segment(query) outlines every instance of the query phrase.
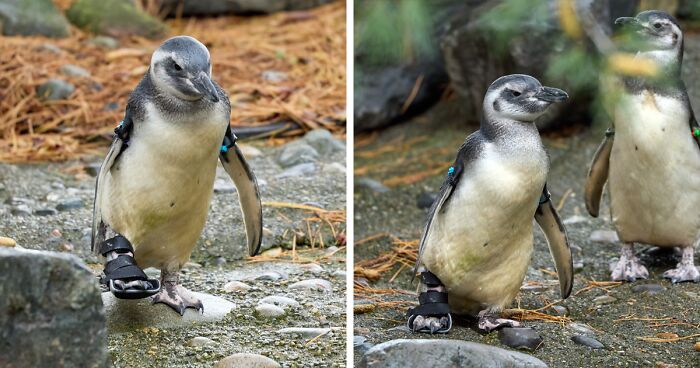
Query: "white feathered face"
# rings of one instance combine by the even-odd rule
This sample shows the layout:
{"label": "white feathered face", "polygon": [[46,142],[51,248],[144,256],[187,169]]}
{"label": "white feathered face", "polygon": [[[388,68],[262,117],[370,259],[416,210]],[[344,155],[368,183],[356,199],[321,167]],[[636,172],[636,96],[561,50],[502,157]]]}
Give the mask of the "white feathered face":
{"label": "white feathered face", "polygon": [[484,101],[484,112],[488,118],[496,120],[512,120],[524,122],[533,122],[546,111],[551,104],[564,101],[569,97],[563,90],[544,86],[535,78],[525,75],[516,74],[502,77],[493,82],[487,91]]}
{"label": "white feathered face", "polygon": [[670,15],[661,11],[645,11],[633,18],[629,17],[618,18],[614,24],[621,26],[622,30],[628,33],[632,36],[632,47],[641,52],[656,51],[676,51],[680,49],[683,41],[683,34],[677,21]]}
{"label": "white feathered face", "polygon": [[152,55],[150,70],[152,79],[159,89],[179,99],[189,101],[196,101],[206,98],[213,102],[218,102],[218,94],[211,80],[211,64],[209,52],[206,47],[194,38],[186,36],[179,36],[166,40]]}

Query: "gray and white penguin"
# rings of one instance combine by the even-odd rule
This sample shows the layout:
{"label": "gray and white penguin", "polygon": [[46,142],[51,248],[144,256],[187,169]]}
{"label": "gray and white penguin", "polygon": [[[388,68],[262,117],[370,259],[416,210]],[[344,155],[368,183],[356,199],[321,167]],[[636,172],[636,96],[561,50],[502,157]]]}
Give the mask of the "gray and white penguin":
{"label": "gray and white penguin", "polygon": [[[230,127],[230,105],[227,95],[213,80],[210,53],[204,45],[192,37],[179,36],[168,39],[153,53],[148,71],[130,96],[123,121],[115,131],[116,135],[98,176],[94,204],[92,249],[105,257],[103,284],[118,298],[134,299],[154,296],[153,303],[164,303],[181,314],[188,308],[203,310],[202,302],[178,283],[180,270],[187,261],[203,229],[212,195],[217,163],[219,159],[236,186],[245,225],[249,254],[253,255],[258,251],[262,235],[262,208],[256,179],[236,144],[236,138]],[[155,267],[161,270],[160,280],[148,278],[141,268]],[[106,240],[108,228],[117,235]]]}
{"label": "gray and white penguin", "polygon": [[700,273],[694,264],[694,249],[700,241],[700,148],[697,138],[700,133],[681,74],[683,51],[683,33],[677,21],[667,13],[659,11],[645,11],[632,18],[626,16],[615,21],[633,37],[621,47],[637,52],[635,58],[642,62],[653,62],[657,71],[655,76],[638,77],[624,76],[619,84],[614,81],[609,85],[620,86],[612,95],[616,101],[608,109],[612,119],[613,128],[609,129],[591,164],[585,189],[586,206],[592,216],[597,217],[604,186],[607,181],[612,221],[622,244],[620,259],[611,269],[613,281],[631,281],[648,278],[649,272],[634,253],[634,243],[642,243],[665,247],[682,247],[682,259],[675,269],[668,270],[662,275],[675,283],[685,281],[700,282]]}
{"label": "gray and white penguin", "polygon": [[530,76],[517,74],[500,77],[487,89],[483,104],[483,118],[479,130],[468,136],[460,148],[456,158],[429,213],[420,243],[416,269],[420,274],[423,290],[419,296],[419,306],[408,311],[408,327],[416,332],[447,333],[452,325],[451,313],[478,315],[478,327],[487,331],[504,326],[519,326],[518,322],[499,317],[500,311],[511,303],[522,285],[533,250],[533,216],[544,232],[557,270],[562,298],[569,297],[573,283],[572,258],[565,231],[551,202],[546,183],[549,167],[549,161],[534,121],[553,104],[567,99],[568,95],[562,90],[542,86],[538,80]]}

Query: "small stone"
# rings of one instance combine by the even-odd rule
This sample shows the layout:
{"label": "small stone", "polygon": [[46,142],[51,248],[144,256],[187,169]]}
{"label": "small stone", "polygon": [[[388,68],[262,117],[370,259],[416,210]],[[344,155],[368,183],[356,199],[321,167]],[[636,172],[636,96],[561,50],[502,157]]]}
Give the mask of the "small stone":
{"label": "small stone", "polygon": [[365,188],[370,190],[376,193],[385,193],[391,190],[378,181],[368,178],[361,178],[355,181],[355,182],[358,187]]}
{"label": "small stone", "polygon": [[278,247],[274,248],[273,248],[263,251],[260,255],[265,257],[274,258],[281,256],[283,253],[283,249]]}
{"label": "small stone", "polygon": [[88,41],[91,44],[111,49],[115,49],[119,47],[119,42],[114,38],[106,36],[97,36]]}
{"label": "small stone", "polygon": [[327,173],[341,175],[345,175],[346,173],[346,169],[345,165],[342,164],[337,162],[334,162],[323,166],[322,172]]}
{"label": "small stone", "polygon": [[260,304],[255,307],[256,314],[261,317],[270,318],[277,318],[281,317],[285,315],[285,310],[278,306],[271,304]]}
{"label": "small stone", "polygon": [[589,239],[594,242],[607,243],[617,243],[619,240],[616,232],[611,230],[594,230],[590,235]]}
{"label": "small stone", "polygon": [[14,247],[16,246],[16,242],[14,239],[7,237],[1,237],[0,235],[0,247]]}
{"label": "small stone", "polygon": [[13,206],[10,211],[12,215],[17,216],[28,216],[32,214],[32,212],[28,205],[24,204],[18,204],[20,205]]}
{"label": "small stone", "polygon": [[75,87],[71,84],[65,81],[58,79],[51,79],[46,82],[42,84],[37,87],[37,94],[42,101],[46,101],[66,99],[75,91]]}
{"label": "small stone", "polygon": [[618,300],[617,299],[611,296],[607,295],[603,295],[597,297],[593,299],[593,301],[596,305],[600,305],[609,304],[614,302]]}
{"label": "small stone", "polygon": [[314,173],[316,170],[316,165],[312,163],[302,163],[288,168],[279,174],[274,177],[279,178],[296,177],[303,176]]}
{"label": "small stone", "polygon": [[51,208],[40,208],[35,210],[34,209],[34,214],[38,216],[48,216],[55,215],[59,212],[55,209]]}
{"label": "small stone", "polygon": [[189,346],[196,347],[204,347],[214,345],[215,343],[214,341],[208,338],[200,336],[197,336],[188,341],[187,345]]}
{"label": "small stone", "polygon": [[304,264],[300,266],[305,272],[308,272],[317,275],[323,272],[325,270],[319,265],[314,263],[310,263],[308,264]]}
{"label": "small stone", "polygon": [[574,215],[563,220],[562,223],[565,225],[572,225],[582,223],[586,223],[589,221],[586,217],[579,215]]}
{"label": "small stone", "polygon": [[47,52],[55,54],[60,54],[62,51],[62,49],[55,45],[46,43],[38,46],[34,48],[34,50],[39,51]]}
{"label": "small stone", "polygon": [[694,346],[694,350],[700,352],[700,341],[699,341],[695,343]]}
{"label": "small stone", "polygon": [[558,305],[556,305],[551,307],[556,313],[557,315],[562,316],[567,316],[569,315],[569,311],[567,307]]}
{"label": "small stone", "polygon": [[344,144],[333,136],[331,132],[325,129],[315,129],[306,133],[303,139],[319,153],[324,156],[335,152],[340,152],[345,150]]}
{"label": "small stone", "polygon": [[418,208],[422,209],[426,209],[430,208],[437,197],[438,196],[434,193],[428,192],[421,192],[417,198],[416,204]]}
{"label": "small stone", "polygon": [[498,336],[500,341],[505,345],[513,348],[526,350],[530,351],[534,351],[540,347],[543,342],[542,338],[534,329],[526,327],[514,328],[510,328],[506,327],[499,330]]}
{"label": "small stone", "polygon": [[251,289],[251,286],[242,282],[238,281],[233,281],[226,283],[224,286],[224,291],[231,293],[244,293]]}
{"label": "small stone", "polygon": [[90,72],[83,68],[79,66],[71,64],[65,64],[60,67],[59,70],[62,74],[64,74],[68,76],[85,77],[89,77],[90,76]]}
{"label": "small stone", "polygon": [[277,156],[277,161],[281,167],[286,168],[305,163],[312,163],[317,161],[319,157],[318,153],[312,146],[301,140],[296,140],[285,144],[280,150]]}
{"label": "small stone", "polygon": [[275,271],[268,271],[270,272],[266,272],[261,275],[256,277],[255,279],[257,280],[268,281],[276,281],[281,279],[285,279],[288,277],[287,276]]}
{"label": "small stone", "polygon": [[235,193],[237,189],[230,179],[222,178],[216,178],[214,184],[214,192],[217,193]]}
{"label": "small stone", "polygon": [[357,304],[353,305],[353,313],[356,314],[361,314],[373,312],[376,308],[377,307],[373,304]]}
{"label": "small stone", "polygon": [[329,281],[321,279],[310,279],[308,280],[300,281],[288,286],[291,289],[301,289],[321,291],[327,292],[332,291],[332,285]]}
{"label": "small stone", "polygon": [[101,163],[92,163],[85,166],[84,169],[87,174],[93,177],[95,177],[98,175],[101,168]]}
{"label": "small stone", "polygon": [[282,296],[269,296],[260,300],[258,304],[271,304],[280,307],[285,308],[289,307],[296,308],[300,307],[300,304],[294,299]]}
{"label": "small stone", "polygon": [[589,347],[593,349],[600,349],[604,348],[604,345],[597,340],[593,338],[583,335],[578,335],[578,334],[571,337],[571,340],[578,344],[583,345]]}
{"label": "small stone", "polygon": [[367,340],[364,336],[353,336],[353,345],[354,349],[362,354],[363,354],[374,346],[375,345],[368,341]]}
{"label": "small stone", "polygon": [[574,273],[580,273],[584,268],[584,263],[582,262],[575,262],[574,261],[573,266]]}
{"label": "small stone", "polygon": [[56,206],[56,209],[61,212],[66,211],[73,209],[78,209],[83,207],[83,203],[81,199],[76,197],[77,198],[70,198],[66,199],[60,203]]}
{"label": "small stone", "polygon": [[280,368],[281,366],[275,361],[262,355],[247,353],[238,353],[227,357],[218,362],[213,368],[240,368],[244,367],[249,368]]}
{"label": "small stone", "polygon": [[567,326],[577,332],[589,335],[593,335],[594,331],[587,326],[577,323],[571,323],[567,325]]}
{"label": "small stone", "polygon": [[338,250],[339,248],[335,246],[331,246],[327,248],[326,247],[325,254],[329,255],[331,254],[335,254]]}
{"label": "small stone", "polygon": [[333,278],[334,277],[343,280],[345,280],[347,275],[346,271],[342,270],[337,270],[332,273]]}
{"label": "small stone", "polygon": [[254,146],[246,144],[240,144],[238,146],[241,151],[242,154],[247,158],[258,157],[263,155],[263,152],[259,149]]}
{"label": "small stone", "polygon": [[119,104],[116,102],[108,102],[103,106],[103,110],[106,111],[113,111],[119,109]]}
{"label": "small stone", "polygon": [[635,285],[632,289],[633,292],[638,293],[642,293],[648,295],[654,295],[662,292],[666,290],[666,288],[659,284],[650,283],[648,284],[641,284]]}
{"label": "small stone", "polygon": [[271,82],[276,83],[284,81],[288,79],[287,73],[281,71],[271,70],[264,70],[261,75],[263,80]]}
{"label": "small stone", "polygon": [[277,333],[282,334],[298,334],[305,338],[316,338],[316,337],[328,334],[331,332],[331,328],[284,328],[277,331]]}

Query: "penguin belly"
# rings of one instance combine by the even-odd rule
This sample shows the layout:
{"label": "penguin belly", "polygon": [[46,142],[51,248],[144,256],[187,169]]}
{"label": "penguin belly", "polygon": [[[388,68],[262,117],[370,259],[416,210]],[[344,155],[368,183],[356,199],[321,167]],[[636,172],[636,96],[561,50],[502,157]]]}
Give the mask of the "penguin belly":
{"label": "penguin belly", "polygon": [[129,239],[134,247],[136,260],[141,267],[156,267],[161,269],[178,270],[186,263],[204,227],[213,190],[219,149],[226,127],[221,121],[199,122],[177,127],[160,119],[151,111],[147,120],[135,127],[130,144],[106,177],[102,208],[105,221],[113,230]]}
{"label": "penguin belly", "polygon": [[628,242],[638,242],[667,247],[692,245],[697,238],[700,225],[700,151],[690,132],[688,109],[678,100],[645,92],[640,95],[625,95],[615,111],[615,137],[610,159],[610,165],[608,182],[612,219],[621,241]]}
{"label": "penguin belly", "polygon": [[461,179],[447,206],[438,214],[426,243],[423,260],[427,269],[439,277],[447,289],[451,308],[455,313],[474,314],[485,307],[500,309],[510,304],[521,287],[533,250],[533,217],[547,174],[547,158],[543,151],[528,162],[510,160],[487,148],[485,157],[473,163]]}

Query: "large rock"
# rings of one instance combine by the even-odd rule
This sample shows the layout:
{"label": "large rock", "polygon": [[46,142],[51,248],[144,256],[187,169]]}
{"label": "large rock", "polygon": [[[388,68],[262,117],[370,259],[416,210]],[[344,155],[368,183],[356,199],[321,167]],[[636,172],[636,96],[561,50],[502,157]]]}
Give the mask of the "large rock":
{"label": "large rock", "polygon": [[440,367],[506,368],[525,367],[548,367],[545,363],[534,357],[521,353],[483,344],[459,340],[411,339],[399,339],[382,343],[373,347],[366,352],[359,363],[358,368],[380,367],[385,368],[403,367],[407,368]]}
{"label": "large rock", "polygon": [[51,37],[65,37],[70,34],[68,22],[61,13],[54,5],[51,0],[0,0],[0,33],[4,35],[41,35]]}
{"label": "large rock", "polygon": [[202,301],[204,308],[203,314],[188,307],[183,317],[163,303],[153,304],[151,298],[132,300],[124,300],[115,298],[112,293],[103,293],[102,297],[105,307],[105,312],[107,316],[107,325],[110,332],[125,332],[132,331],[146,327],[170,328],[177,327],[186,327],[196,323],[208,323],[221,321],[229,312],[235,308],[234,304],[222,298],[207,294],[193,292],[194,295]]}
{"label": "large rock", "polygon": [[104,314],[96,279],[88,268],[74,255],[0,247],[0,352],[0,367],[105,367],[107,362],[107,337]]}
{"label": "large rock", "polygon": [[280,11],[302,10],[307,9],[331,2],[332,0],[229,0],[225,1],[217,0],[164,0],[162,3],[163,8],[167,11],[169,16],[174,16],[178,15],[187,16],[199,16],[203,15],[207,16],[233,14],[267,14]]}
{"label": "large rock", "polygon": [[93,33],[117,37],[121,36],[134,35],[152,38],[157,38],[166,34],[166,27],[163,23],[138,9],[130,1],[116,0],[76,0],[66,12],[69,21],[80,28]]}

